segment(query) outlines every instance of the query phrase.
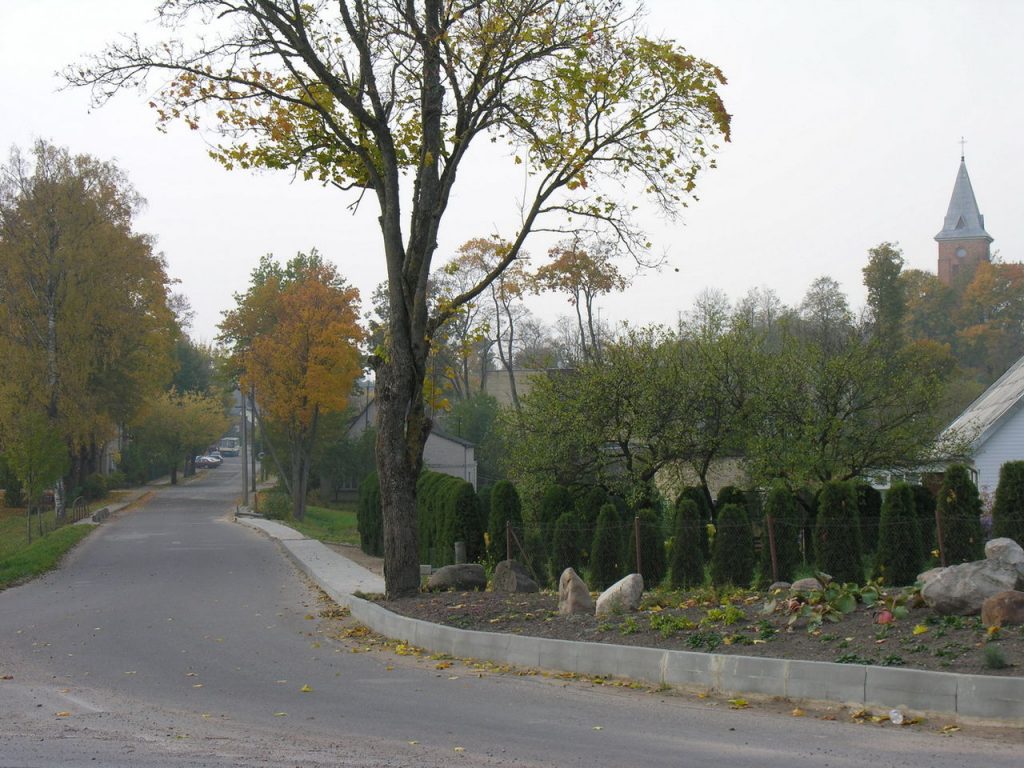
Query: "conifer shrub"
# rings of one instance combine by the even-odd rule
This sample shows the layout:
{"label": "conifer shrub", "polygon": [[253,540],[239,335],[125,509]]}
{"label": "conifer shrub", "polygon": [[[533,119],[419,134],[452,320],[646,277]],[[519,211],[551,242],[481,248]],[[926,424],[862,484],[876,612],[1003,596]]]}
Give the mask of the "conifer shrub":
{"label": "conifer shrub", "polygon": [[357,527],[360,538],[360,548],[367,554],[378,556],[383,555],[383,542],[381,497],[377,472],[372,472],[360,484],[357,506]]}
{"label": "conifer shrub", "polygon": [[886,493],[881,509],[876,566],[876,574],[886,585],[899,586],[913,585],[921,570],[921,554],[922,550],[918,522],[914,507],[914,492],[907,483],[895,483]]}
{"label": "conifer shrub", "polygon": [[727,586],[746,587],[750,585],[754,574],[755,557],[752,531],[746,509],[738,504],[727,504],[719,509],[710,568],[712,583],[716,586]]}
{"label": "conifer shrub", "polygon": [[721,511],[726,505],[737,505],[743,507],[747,512],[747,495],[739,488],[732,485],[728,485],[721,488],[718,493],[715,503],[714,512],[716,523]]}
{"label": "conifer shrub", "polygon": [[684,494],[677,499],[673,531],[670,570],[670,579],[672,587],[678,589],[688,589],[702,585],[704,581],[705,552],[707,537],[706,525],[701,510],[693,499]]}
{"label": "conifer shrub", "polygon": [[687,498],[696,504],[701,523],[700,528],[700,543],[705,563],[710,557],[710,540],[707,527],[713,520],[713,507],[703,489],[697,486],[687,486],[681,493],[679,499]]}
{"label": "conifer shrub", "polygon": [[601,508],[609,501],[606,491],[599,486],[589,486],[578,497],[575,505],[577,513],[583,525],[594,531]]}
{"label": "conifer shrub", "polygon": [[981,500],[976,486],[971,479],[968,468],[963,465],[952,465],[947,469],[937,496],[936,512],[941,530],[941,542],[945,563],[949,565],[982,559],[984,555],[983,535],[981,525]]}
{"label": "conifer shrub", "polygon": [[454,523],[452,542],[464,541],[466,546],[467,562],[479,562],[485,558],[484,538],[485,522],[479,498],[469,482],[460,482],[456,488],[453,501]]}
{"label": "conifer shrub", "polygon": [[646,589],[653,589],[663,581],[666,573],[665,543],[661,517],[657,512],[649,508],[638,510],[639,525],[630,522],[628,544],[623,560],[626,572],[633,573],[636,569],[636,530],[639,526],[640,542],[640,571]]}
{"label": "conifer shrub", "polygon": [[603,590],[620,579],[624,570],[621,562],[624,538],[622,534],[622,525],[618,510],[613,503],[608,502],[602,506],[597,518],[596,527],[590,550],[589,571],[589,586],[594,589]]}
{"label": "conifer shrub", "polygon": [[912,485],[915,514],[918,522],[921,544],[921,560],[922,564],[928,561],[931,551],[937,548],[935,525],[936,497],[929,488],[923,485]]}
{"label": "conifer shrub", "polygon": [[758,571],[763,581],[768,582],[772,581],[771,550],[768,526],[770,520],[774,539],[779,580],[791,581],[796,571],[802,564],[802,556],[800,546],[801,524],[801,514],[796,498],[783,482],[779,481],[772,485],[767,495],[764,506],[764,520],[765,528]]}
{"label": "conifer shrub", "polygon": [[[506,524],[510,522],[519,540],[523,541],[523,533],[521,503],[516,487],[509,481],[503,480],[495,484],[491,493],[491,507],[489,517],[489,544],[488,555],[492,562],[497,563],[509,558],[509,554],[506,550]],[[514,550],[512,556],[516,554]]]}
{"label": "conifer shrub", "polygon": [[581,560],[582,550],[580,544],[580,521],[575,511],[565,511],[557,519],[553,527],[549,571],[553,580],[557,580],[565,569],[571,567],[578,572],[582,565]]}
{"label": "conifer shrub", "polygon": [[565,512],[573,512],[575,508],[575,501],[569,489],[564,486],[552,483],[544,488],[537,510],[538,523],[545,539],[550,540],[555,523]]}
{"label": "conifer shrub", "polygon": [[818,570],[831,575],[834,580],[841,583],[851,582],[859,584],[864,581],[856,491],[850,482],[830,481],[824,485],[818,498],[817,518],[814,533],[814,550]]}
{"label": "conifer shrub", "polygon": [[861,529],[861,540],[863,552],[875,552],[878,546],[879,538],[879,528],[882,505],[882,494],[868,482],[859,481],[855,485]]}
{"label": "conifer shrub", "polygon": [[1024,461],[1005,462],[1000,469],[1000,475],[992,511],[994,537],[1007,537],[1024,546]]}

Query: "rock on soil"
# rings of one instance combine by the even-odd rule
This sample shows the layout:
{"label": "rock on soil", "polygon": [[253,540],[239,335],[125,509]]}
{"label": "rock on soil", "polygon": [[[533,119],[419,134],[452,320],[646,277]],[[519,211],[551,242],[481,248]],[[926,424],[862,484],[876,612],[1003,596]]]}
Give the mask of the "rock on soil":
{"label": "rock on soil", "polygon": [[596,614],[601,615],[619,611],[634,611],[639,608],[643,591],[643,577],[639,574],[632,574],[622,579],[614,584],[601,594],[597,601]]}
{"label": "rock on soil", "polygon": [[944,615],[974,615],[979,613],[985,600],[1001,592],[1024,588],[1024,549],[1010,538],[1000,538],[989,541],[985,547],[986,559],[978,561],[929,570],[919,576],[922,586],[921,594],[927,605]]}
{"label": "rock on soil", "polygon": [[539,591],[539,586],[533,579],[524,565],[514,560],[504,560],[497,564],[493,577],[493,589],[498,592],[517,593],[530,593]]}
{"label": "rock on soil", "polygon": [[459,564],[445,566],[432,573],[428,580],[427,589],[432,591],[439,590],[454,590],[458,591],[477,590],[485,590],[487,585],[486,575],[483,565],[472,563],[474,564]]}
{"label": "rock on soil", "polygon": [[563,615],[576,614],[590,614],[594,609],[594,604],[588,588],[584,581],[577,574],[572,567],[564,569],[559,581],[558,613]]}

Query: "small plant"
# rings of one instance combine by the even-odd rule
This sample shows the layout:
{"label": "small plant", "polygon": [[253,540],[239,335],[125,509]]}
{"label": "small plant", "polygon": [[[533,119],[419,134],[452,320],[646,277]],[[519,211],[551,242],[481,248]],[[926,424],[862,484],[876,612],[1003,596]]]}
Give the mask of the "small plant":
{"label": "small plant", "polygon": [[687,645],[691,648],[695,650],[706,647],[708,651],[714,651],[723,641],[722,636],[716,632],[705,632],[699,631],[690,635],[687,639]]}
{"label": "small plant", "polygon": [[883,666],[900,666],[905,665],[905,661],[899,654],[889,654],[881,660],[880,665]]}
{"label": "small plant", "polygon": [[987,669],[998,670],[1004,669],[1010,666],[1003,649],[998,645],[990,643],[984,646],[983,653],[984,664]]}
{"label": "small plant", "polygon": [[679,631],[687,631],[695,628],[695,624],[684,616],[678,616],[668,615],[661,613],[655,613],[649,618],[650,628],[654,631],[658,631],[663,637],[667,638]]}
{"label": "small plant", "polygon": [[705,618],[701,620],[701,625],[712,624],[721,624],[726,626],[730,626],[746,618],[744,611],[736,605],[730,604],[724,604],[717,608],[711,608],[707,610]]}
{"label": "small plant", "polygon": [[872,661],[855,653],[845,653],[836,658],[836,663],[849,664],[857,664],[870,665]]}
{"label": "small plant", "polygon": [[769,641],[777,635],[778,630],[767,620],[760,620],[757,625],[758,631],[758,638],[765,641]]}
{"label": "small plant", "polygon": [[625,636],[638,633],[641,629],[639,624],[633,616],[628,617],[620,624],[619,629],[620,634]]}

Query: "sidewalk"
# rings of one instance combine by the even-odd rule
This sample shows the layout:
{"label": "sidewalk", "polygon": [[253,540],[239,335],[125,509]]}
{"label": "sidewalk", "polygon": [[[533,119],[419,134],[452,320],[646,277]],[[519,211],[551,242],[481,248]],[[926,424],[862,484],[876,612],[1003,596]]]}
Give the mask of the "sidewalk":
{"label": "sidewalk", "polygon": [[352,616],[378,633],[437,653],[555,671],[620,677],[700,692],[712,691],[729,695],[781,697],[792,701],[893,709],[993,725],[1024,727],[1024,677],[999,677],[947,673],[897,668],[692,652],[561,640],[459,629],[401,616],[352,593],[384,593],[384,579],[284,524],[258,518],[236,517],[235,521],[258,530],[279,543],[299,567],[339,604],[350,608]]}

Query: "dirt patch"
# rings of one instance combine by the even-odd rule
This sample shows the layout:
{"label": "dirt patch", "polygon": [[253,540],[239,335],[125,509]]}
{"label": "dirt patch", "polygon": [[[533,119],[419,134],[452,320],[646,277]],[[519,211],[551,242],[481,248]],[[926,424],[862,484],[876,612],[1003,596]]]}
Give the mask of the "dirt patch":
{"label": "dirt patch", "polygon": [[873,606],[858,605],[851,611],[823,621],[818,628],[805,618],[792,619],[793,615],[785,600],[777,600],[775,610],[765,613],[766,593],[741,592],[725,597],[711,593],[652,592],[646,595],[639,611],[599,617],[591,615],[562,616],[558,614],[556,593],[510,594],[487,592],[427,593],[382,604],[398,614],[459,628],[570,640],[692,651],[898,667],[972,674],[1019,676],[1024,670],[1024,627],[1005,627],[993,633],[983,628],[979,617],[940,616],[927,606],[909,607],[906,615],[886,623],[885,608],[897,595],[885,595]]}

